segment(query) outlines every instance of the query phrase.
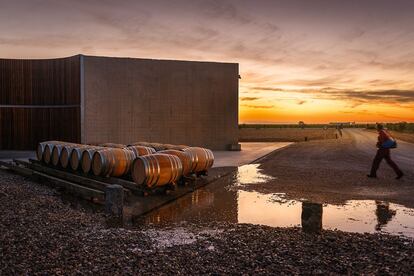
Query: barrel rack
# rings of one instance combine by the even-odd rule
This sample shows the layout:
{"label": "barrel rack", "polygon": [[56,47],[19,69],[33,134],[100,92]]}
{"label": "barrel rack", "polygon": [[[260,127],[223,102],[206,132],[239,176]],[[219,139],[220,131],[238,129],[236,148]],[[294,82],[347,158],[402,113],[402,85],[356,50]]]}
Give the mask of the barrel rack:
{"label": "barrel rack", "polygon": [[78,172],[68,171],[58,167],[54,167],[45,164],[37,160],[31,159],[25,160],[15,159],[9,162],[0,161],[0,167],[3,167],[14,173],[28,177],[32,180],[52,187],[62,192],[91,202],[99,205],[103,205],[107,204],[106,199],[108,197],[105,193],[110,185],[120,185],[123,189],[123,198],[124,204],[132,204],[139,202],[141,207],[138,215],[142,215],[162,206],[198,189],[234,171],[235,167],[212,168],[207,176],[190,179],[178,185],[169,185],[154,189],[149,189],[138,185],[131,180],[123,178],[112,177],[106,178]]}

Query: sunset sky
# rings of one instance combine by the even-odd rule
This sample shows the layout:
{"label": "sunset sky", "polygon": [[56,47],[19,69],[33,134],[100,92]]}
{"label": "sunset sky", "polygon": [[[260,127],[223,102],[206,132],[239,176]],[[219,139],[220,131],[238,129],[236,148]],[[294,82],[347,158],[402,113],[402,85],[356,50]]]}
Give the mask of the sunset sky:
{"label": "sunset sky", "polygon": [[192,60],[236,62],[240,64],[240,123],[295,123],[301,120],[310,123],[337,121],[373,122],[378,121],[414,121],[414,0],[289,0],[281,1],[271,0],[231,1],[227,0],[145,1],[69,0],[65,1],[47,0],[0,0],[0,58],[44,58],[68,56],[78,54]]}

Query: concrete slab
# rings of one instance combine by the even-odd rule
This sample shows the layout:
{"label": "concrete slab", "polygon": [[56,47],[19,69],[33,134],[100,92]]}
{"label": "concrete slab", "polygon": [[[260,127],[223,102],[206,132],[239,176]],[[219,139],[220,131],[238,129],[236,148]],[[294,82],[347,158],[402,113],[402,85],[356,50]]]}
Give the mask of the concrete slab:
{"label": "concrete slab", "polygon": [[244,142],[239,144],[241,144],[242,150],[240,151],[213,151],[215,157],[215,161],[213,167],[235,166],[239,166],[251,163],[257,159],[262,157],[276,150],[283,148],[292,144],[291,142],[265,142],[261,143],[253,142]]}
{"label": "concrete slab", "polygon": [[[243,142],[239,144],[243,147],[241,151],[213,151],[215,158],[215,162],[213,167],[238,166],[244,165],[249,163],[272,152],[272,151],[280,149],[292,144],[291,142]],[[0,151],[0,161],[10,161],[14,159],[30,159],[28,158],[36,159],[35,151]]]}
{"label": "concrete slab", "polygon": [[28,160],[29,158],[36,159],[36,155],[35,151],[23,151],[5,150],[1,150],[0,153],[0,160],[3,161],[11,161],[14,159],[26,159]]}

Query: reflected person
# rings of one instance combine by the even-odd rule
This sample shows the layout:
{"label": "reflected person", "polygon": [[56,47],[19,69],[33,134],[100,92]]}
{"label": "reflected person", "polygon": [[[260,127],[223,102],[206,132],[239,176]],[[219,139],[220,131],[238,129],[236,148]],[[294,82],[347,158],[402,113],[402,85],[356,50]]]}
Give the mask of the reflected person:
{"label": "reflected person", "polygon": [[389,208],[389,203],[387,202],[380,201],[376,201],[376,214],[378,223],[375,227],[375,231],[379,231],[396,215],[396,211]]}

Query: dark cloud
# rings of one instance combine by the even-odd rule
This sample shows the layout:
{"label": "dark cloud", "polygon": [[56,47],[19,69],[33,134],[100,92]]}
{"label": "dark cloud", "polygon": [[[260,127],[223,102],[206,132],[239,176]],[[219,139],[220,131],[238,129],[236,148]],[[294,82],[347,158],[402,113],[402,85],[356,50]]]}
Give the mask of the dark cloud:
{"label": "dark cloud", "polygon": [[268,91],[272,91],[279,92],[284,91],[283,89],[275,87],[253,87],[250,89],[257,90]]}
{"label": "dark cloud", "polygon": [[363,36],[366,32],[366,31],[360,28],[356,28],[352,29],[343,35],[344,40],[349,41],[353,41]]}
{"label": "dark cloud", "polygon": [[261,98],[257,97],[240,97],[240,100],[243,101],[253,101]]}
{"label": "dark cloud", "polygon": [[[334,76],[328,76],[326,77],[309,80],[302,79],[298,79],[286,82],[286,84],[291,84],[301,86],[319,86],[317,87],[331,85],[335,83],[341,82],[352,81],[351,79],[344,79],[344,76],[338,76],[332,75]],[[350,78],[349,74],[346,78]]]}
{"label": "dark cloud", "polygon": [[213,0],[201,1],[201,8],[205,15],[211,18],[227,20],[231,20],[236,22],[240,24],[246,24],[251,23],[252,19],[244,13],[240,12],[236,6],[229,1]]}
{"label": "dark cloud", "polygon": [[[252,87],[251,90],[256,90],[280,92],[288,92],[309,94],[314,98],[320,99],[337,100],[348,102],[352,107],[356,107],[364,103],[378,103],[401,104],[409,104],[414,103],[414,90],[399,90],[395,89],[383,90],[358,90],[340,89],[332,87],[325,87],[318,89],[314,88],[304,89],[283,89],[275,87]],[[303,100],[298,100],[297,104],[301,105],[307,102]],[[372,82],[376,83],[377,79]]]}
{"label": "dark cloud", "polygon": [[339,100],[349,100],[354,102],[354,106],[363,103],[378,103],[401,104],[414,103],[414,90],[367,90],[369,91],[361,90],[349,90],[333,89],[331,88],[327,89],[325,88],[316,93],[315,90],[310,91],[310,93],[315,93],[318,98],[323,98]]}
{"label": "dark cloud", "polygon": [[270,109],[274,107],[274,105],[254,105],[244,104],[241,106],[249,108],[262,109]]}

